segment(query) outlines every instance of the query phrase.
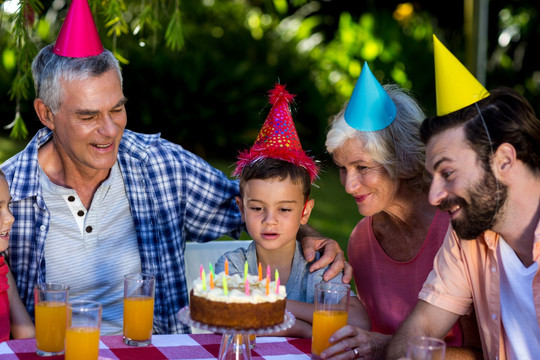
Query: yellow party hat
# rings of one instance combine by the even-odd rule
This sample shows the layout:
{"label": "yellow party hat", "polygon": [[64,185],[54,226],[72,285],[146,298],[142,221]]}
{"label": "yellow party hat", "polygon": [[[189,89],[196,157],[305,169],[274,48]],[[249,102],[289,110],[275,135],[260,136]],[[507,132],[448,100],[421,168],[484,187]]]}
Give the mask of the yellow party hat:
{"label": "yellow party hat", "polygon": [[446,47],[433,34],[434,46],[435,76],[436,90],[437,115],[442,116],[458,110],[470,105],[490,95],[490,94],[484,87]]}

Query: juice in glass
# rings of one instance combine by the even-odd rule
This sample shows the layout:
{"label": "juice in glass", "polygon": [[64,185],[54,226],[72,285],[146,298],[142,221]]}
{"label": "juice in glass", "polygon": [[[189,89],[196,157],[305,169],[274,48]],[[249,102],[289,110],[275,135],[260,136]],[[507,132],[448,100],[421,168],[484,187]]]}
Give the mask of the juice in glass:
{"label": "juice in glass", "polygon": [[[250,337],[249,338],[249,348],[252,349],[255,347],[256,343],[256,335],[254,334],[250,334],[246,336]],[[241,334],[237,334],[234,341],[236,347],[241,347],[242,345],[243,339]]]}
{"label": "juice in glass", "polygon": [[66,323],[67,307],[65,302],[49,301],[41,301],[36,304],[35,311],[36,348],[44,352],[55,353],[63,352],[64,348],[64,343],[66,327]]}
{"label": "juice in glass", "polygon": [[123,332],[124,337],[134,340],[144,341],[150,339],[152,335],[154,302],[154,298],[149,296],[134,296],[124,298],[124,309]]}
{"label": "juice in glass", "polygon": [[318,310],[313,312],[313,319],[312,355],[320,356],[323,351],[331,345],[329,341],[330,336],[343,326],[347,325],[348,315],[347,311],[335,310]]}
{"label": "juice in glass", "polygon": [[65,360],[97,360],[99,353],[99,344],[100,332],[99,328],[93,327],[71,327],[66,330],[66,341]]}

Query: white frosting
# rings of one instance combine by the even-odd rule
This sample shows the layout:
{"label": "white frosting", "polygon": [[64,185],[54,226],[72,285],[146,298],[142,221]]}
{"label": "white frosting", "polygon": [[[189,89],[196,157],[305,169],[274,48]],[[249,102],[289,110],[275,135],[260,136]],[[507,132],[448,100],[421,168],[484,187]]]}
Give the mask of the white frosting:
{"label": "white frosting", "polygon": [[224,271],[215,275],[214,282],[214,289],[210,289],[210,277],[208,273],[205,277],[205,290],[203,290],[203,284],[201,278],[198,278],[193,281],[193,289],[194,295],[205,298],[212,301],[231,303],[252,303],[254,304],[266,302],[274,302],[278,300],[282,300],[286,298],[286,288],[282,285],[279,286],[279,292],[276,294],[276,281],[271,281],[269,285],[269,294],[266,296],[266,280],[264,277],[260,282],[257,275],[248,275],[249,289],[249,296],[245,292],[245,283],[244,278],[237,274],[230,276],[226,275],[228,294],[224,296],[223,285],[223,281]]}

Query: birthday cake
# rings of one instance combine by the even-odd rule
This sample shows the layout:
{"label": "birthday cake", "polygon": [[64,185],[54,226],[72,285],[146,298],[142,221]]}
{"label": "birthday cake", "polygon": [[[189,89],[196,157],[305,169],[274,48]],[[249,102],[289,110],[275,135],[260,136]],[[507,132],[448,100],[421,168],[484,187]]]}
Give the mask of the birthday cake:
{"label": "birthday cake", "polygon": [[247,283],[242,276],[236,274],[231,276],[221,272],[210,279],[210,276],[199,278],[193,281],[193,289],[190,294],[190,313],[193,320],[206,324],[214,326],[228,327],[236,329],[253,329],[273,326],[283,323],[286,305],[286,291],[285,286],[280,286],[278,281],[267,281],[264,277],[261,281],[257,275],[247,275]]}

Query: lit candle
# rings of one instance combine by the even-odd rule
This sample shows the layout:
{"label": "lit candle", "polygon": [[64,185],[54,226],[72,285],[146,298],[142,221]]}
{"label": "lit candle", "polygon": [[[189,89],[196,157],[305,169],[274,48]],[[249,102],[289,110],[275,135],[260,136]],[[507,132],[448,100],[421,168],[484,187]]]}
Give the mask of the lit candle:
{"label": "lit candle", "polygon": [[280,281],[279,276],[278,270],[276,269],[275,273],[276,285],[276,294],[279,294]]}
{"label": "lit candle", "polygon": [[226,276],[227,275],[223,274],[223,292],[226,297],[228,294],[227,281]]}
{"label": "lit candle", "polygon": [[248,296],[250,295],[250,291],[249,282],[247,278],[245,280],[245,295]]}
{"label": "lit candle", "polygon": [[269,291],[270,275],[270,267],[271,266],[267,265],[267,269],[266,284],[266,295],[269,295]]}
{"label": "lit candle", "polygon": [[203,268],[202,271],[201,277],[202,281],[202,286],[203,290],[206,290],[206,285],[205,272]]}
{"label": "lit candle", "polygon": [[203,270],[203,266],[201,263],[200,268],[200,276],[202,282],[202,274]]}
{"label": "lit candle", "polygon": [[262,266],[260,262],[259,261],[258,268],[258,280],[261,281],[262,279]]}
{"label": "lit candle", "polygon": [[245,261],[244,270],[244,280],[247,280],[248,270],[248,263],[249,262]]}
{"label": "lit candle", "polygon": [[225,265],[224,263],[225,271],[225,275],[229,275],[229,266],[228,261],[229,260],[225,259]]}

